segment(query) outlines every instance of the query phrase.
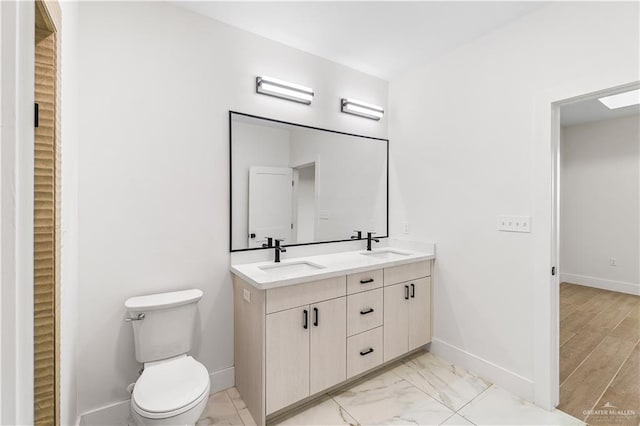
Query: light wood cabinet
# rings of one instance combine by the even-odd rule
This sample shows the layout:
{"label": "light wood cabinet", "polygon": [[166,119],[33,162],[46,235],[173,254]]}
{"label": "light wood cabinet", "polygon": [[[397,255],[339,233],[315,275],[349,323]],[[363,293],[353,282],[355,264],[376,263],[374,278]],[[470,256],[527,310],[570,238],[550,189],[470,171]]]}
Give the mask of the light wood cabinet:
{"label": "light wood cabinet", "polygon": [[431,340],[431,323],[430,318],[431,314],[430,304],[431,298],[430,276],[384,287],[384,362],[389,361],[402,355],[427,343]]}
{"label": "light wood cabinet", "polygon": [[309,395],[309,373],[310,369],[309,352],[309,306],[304,306],[266,315],[266,407],[267,413],[274,412],[295,402]]}
{"label": "light wood cabinet", "polygon": [[409,331],[408,348],[409,351],[416,349],[426,344],[431,341],[431,277],[427,277],[415,280],[410,283]]}
{"label": "light wood cabinet", "polygon": [[383,325],[383,288],[377,289],[349,295],[347,297],[347,335],[352,336]]}
{"label": "light wood cabinet", "polygon": [[235,380],[236,386],[257,424],[264,425],[269,415],[278,415],[290,406],[314,396],[319,395],[351,378],[357,377],[428,343],[431,339],[431,261],[421,261],[393,267],[356,273],[306,283],[260,290],[234,275],[234,320]]}
{"label": "light wood cabinet", "polygon": [[366,291],[382,287],[383,283],[383,270],[381,269],[352,274],[347,275],[347,294],[351,295],[359,292]]}
{"label": "light wood cabinet", "polygon": [[266,410],[269,414],[345,380],[346,376],[346,301],[344,296],[338,298],[277,312],[266,315]]}
{"label": "light wood cabinet", "polygon": [[310,380],[309,393],[314,394],[346,380],[346,297],[338,298],[318,303],[310,306],[311,321],[310,326],[310,370],[309,374]]}
{"label": "light wood cabinet", "polygon": [[352,336],[347,339],[347,377],[351,378],[378,366],[383,363],[383,327],[377,327],[377,328]]}
{"label": "light wood cabinet", "polygon": [[408,348],[409,304],[409,298],[408,294],[409,290],[408,284],[403,283],[384,287],[384,362],[393,359],[407,352]]}
{"label": "light wood cabinet", "polygon": [[421,261],[393,267],[384,268],[384,285],[386,286],[419,278],[429,276],[431,275],[431,261]]}

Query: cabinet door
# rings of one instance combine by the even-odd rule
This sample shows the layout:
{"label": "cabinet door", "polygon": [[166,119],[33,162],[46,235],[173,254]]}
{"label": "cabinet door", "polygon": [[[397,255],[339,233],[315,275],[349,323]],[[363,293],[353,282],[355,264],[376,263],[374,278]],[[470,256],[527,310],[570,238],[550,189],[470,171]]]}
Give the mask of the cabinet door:
{"label": "cabinet door", "polygon": [[431,325],[430,321],[431,299],[431,292],[430,277],[418,279],[410,282],[409,334],[409,345],[408,350],[412,350],[424,345],[431,341]]}
{"label": "cabinet door", "polygon": [[310,395],[319,392],[345,380],[346,376],[346,297],[341,297],[319,303],[310,306]]}
{"label": "cabinet door", "polygon": [[408,351],[408,332],[410,296],[409,295],[409,283],[402,283],[391,286],[384,287],[384,362],[388,361],[401,355]]}
{"label": "cabinet door", "polygon": [[266,412],[269,414],[308,396],[309,392],[309,333],[311,325],[311,318],[308,305],[266,315]]}

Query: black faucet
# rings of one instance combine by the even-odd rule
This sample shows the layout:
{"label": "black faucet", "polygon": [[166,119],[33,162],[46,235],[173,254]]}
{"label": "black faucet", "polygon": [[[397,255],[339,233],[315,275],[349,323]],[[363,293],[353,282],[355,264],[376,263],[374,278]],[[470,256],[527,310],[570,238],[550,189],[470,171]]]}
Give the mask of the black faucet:
{"label": "black faucet", "polygon": [[286,252],[286,250],[285,248],[280,246],[280,242],[285,241],[282,239],[275,239],[275,258],[274,262],[279,263],[280,263],[280,253],[282,252]]}
{"label": "black faucet", "polygon": [[273,238],[271,237],[267,237],[267,242],[262,244],[262,247],[265,248],[269,248],[273,247]]}
{"label": "black faucet", "polygon": [[362,238],[362,231],[355,230],[352,232],[354,232],[358,235],[354,235],[350,237],[350,239],[357,240],[363,239]]}
{"label": "black faucet", "polygon": [[380,242],[379,239],[373,238],[372,237],[373,234],[375,234],[375,232],[367,232],[367,251],[371,251],[372,250],[371,246],[371,242],[374,241],[379,243]]}

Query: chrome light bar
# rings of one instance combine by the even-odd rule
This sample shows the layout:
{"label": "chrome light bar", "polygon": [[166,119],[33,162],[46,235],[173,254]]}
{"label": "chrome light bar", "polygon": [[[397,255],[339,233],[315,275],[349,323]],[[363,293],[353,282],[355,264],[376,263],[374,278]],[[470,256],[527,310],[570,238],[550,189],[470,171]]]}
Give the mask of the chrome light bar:
{"label": "chrome light bar", "polygon": [[309,105],[312,102],[314,95],[313,89],[308,87],[265,76],[258,76],[256,79],[256,93],[272,96]]}
{"label": "chrome light bar", "polygon": [[353,99],[345,98],[341,98],[341,110],[343,113],[347,113],[371,119],[375,120],[379,120],[383,117],[384,113],[384,109],[382,107]]}

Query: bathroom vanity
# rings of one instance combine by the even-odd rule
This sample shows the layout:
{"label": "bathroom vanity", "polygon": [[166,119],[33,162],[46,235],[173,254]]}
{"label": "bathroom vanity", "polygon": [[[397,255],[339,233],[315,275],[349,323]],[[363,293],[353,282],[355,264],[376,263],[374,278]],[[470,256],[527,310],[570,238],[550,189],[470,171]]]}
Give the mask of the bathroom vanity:
{"label": "bathroom vanity", "polygon": [[232,266],[234,290],[235,376],[236,387],[258,425],[265,424],[268,417],[276,416],[298,404],[339,386],[431,342],[431,275],[433,252],[418,252],[387,247],[370,251],[353,251],[284,260],[280,263],[262,262]]}

